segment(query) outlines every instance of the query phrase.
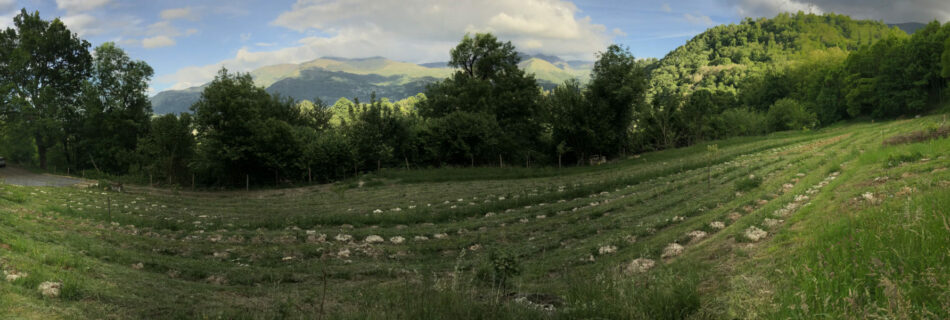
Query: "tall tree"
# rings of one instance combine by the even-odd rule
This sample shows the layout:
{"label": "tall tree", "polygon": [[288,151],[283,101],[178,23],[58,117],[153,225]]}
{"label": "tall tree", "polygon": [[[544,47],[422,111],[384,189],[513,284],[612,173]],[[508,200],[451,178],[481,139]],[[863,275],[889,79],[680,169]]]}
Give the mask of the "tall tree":
{"label": "tall tree", "polygon": [[76,100],[81,90],[83,81],[88,77],[92,58],[88,50],[91,44],[72,33],[58,18],[48,22],[40,18],[39,12],[29,13],[24,9],[14,19],[14,26],[0,33],[0,44],[4,44],[0,52],[0,80],[5,88],[5,107],[11,109],[2,112],[11,115],[23,122],[34,138],[41,168],[47,168],[47,150],[63,137],[64,122],[68,116],[75,114]]}
{"label": "tall tree", "polygon": [[147,95],[148,83],[154,71],[145,61],[134,61],[120,48],[116,47],[114,43],[108,42],[96,48],[91,77],[83,86],[82,99],[82,111],[78,118],[82,119],[82,127],[79,132],[76,151],[76,160],[81,163],[91,161],[103,170],[119,174],[125,173],[135,160],[134,152],[139,139],[145,136],[149,129],[149,119],[153,112]]}
{"label": "tall tree", "polygon": [[204,179],[212,183],[237,185],[244,181],[245,174],[259,181],[270,181],[282,171],[291,170],[301,152],[298,137],[294,134],[293,125],[304,125],[298,105],[292,101],[269,95],[263,88],[255,86],[249,74],[232,74],[223,68],[215,78],[203,91],[200,100],[191,107],[195,115],[195,126],[198,133],[198,168],[206,173]]}
{"label": "tall tree", "polygon": [[635,110],[644,103],[645,95],[647,88],[647,79],[645,70],[636,60],[629,50],[618,45],[610,45],[605,52],[599,53],[591,74],[588,98],[592,106],[591,112],[598,115],[606,122],[607,130],[598,133],[598,138],[594,146],[597,152],[612,154],[619,153],[627,142],[629,129],[634,120]]}
{"label": "tall tree", "polygon": [[[473,36],[466,35],[457,47],[451,51],[452,58],[449,64],[460,69],[449,78],[429,86],[426,91],[426,99],[419,104],[418,109],[420,115],[428,119],[445,117],[455,112],[462,112],[483,114],[493,117],[502,131],[497,144],[498,149],[481,151],[495,156],[503,152],[515,158],[530,157],[531,152],[537,152],[542,129],[540,122],[541,112],[539,87],[533,75],[528,75],[517,66],[520,60],[511,42],[502,42],[490,34],[477,34]],[[474,157],[488,157],[488,154],[481,154]],[[465,153],[470,151],[456,150],[460,153]]]}

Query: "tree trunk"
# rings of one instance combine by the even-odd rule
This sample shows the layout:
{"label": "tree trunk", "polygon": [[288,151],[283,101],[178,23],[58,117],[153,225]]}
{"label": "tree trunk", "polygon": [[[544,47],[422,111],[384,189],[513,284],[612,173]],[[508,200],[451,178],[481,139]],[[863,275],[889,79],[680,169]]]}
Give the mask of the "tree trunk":
{"label": "tree trunk", "polygon": [[45,170],[47,167],[47,146],[44,144],[38,142],[43,142],[38,138],[35,140],[39,143],[37,143],[37,148],[38,158],[40,163],[40,167]]}
{"label": "tree trunk", "polygon": [[558,168],[560,169],[562,166],[562,155],[560,154],[558,154]]}

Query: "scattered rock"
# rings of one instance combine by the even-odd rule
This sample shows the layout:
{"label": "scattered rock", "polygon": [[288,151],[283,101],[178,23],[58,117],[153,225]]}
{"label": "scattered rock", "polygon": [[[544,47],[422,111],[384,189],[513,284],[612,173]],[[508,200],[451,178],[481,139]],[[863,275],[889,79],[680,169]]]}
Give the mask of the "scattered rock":
{"label": "scattered rock", "polygon": [[62,283],[59,282],[45,281],[38,286],[38,289],[43,296],[49,298],[55,298],[59,297],[62,287]]}
{"label": "scattered rock", "polygon": [[725,228],[725,224],[722,222],[718,221],[714,221],[709,224],[709,226],[712,228],[718,230]]}
{"label": "scattered rock", "polygon": [[227,280],[224,276],[216,275],[211,275],[205,279],[205,281],[211,284],[219,285],[223,285],[227,284]]}
{"label": "scattered rock", "polygon": [[13,271],[9,271],[11,272],[4,271],[5,276],[5,280],[8,282],[12,282],[17,280],[18,279],[22,278],[26,278],[29,274],[24,272],[20,273]]}
{"label": "scattered rock", "polygon": [[340,249],[342,250],[338,251],[337,256],[341,258],[348,258],[350,255],[351,254],[349,249]]}
{"label": "scattered rock", "polygon": [[371,236],[367,236],[364,240],[364,242],[369,243],[378,243],[386,241],[381,236],[375,235],[369,235]]}
{"label": "scattered rock", "polygon": [[352,236],[347,234],[339,234],[333,238],[337,241],[344,242],[346,242],[352,240]]}
{"label": "scattered rock", "polygon": [[612,254],[616,252],[617,251],[617,247],[612,245],[606,245],[598,248],[598,253],[601,255],[608,254]]}
{"label": "scattered rock", "polygon": [[731,220],[734,221],[736,221],[741,218],[741,214],[740,214],[737,212],[730,212],[727,217]]}
{"label": "scattered rock", "polygon": [[650,259],[643,258],[639,258],[632,261],[624,267],[624,273],[629,274],[627,275],[646,272],[655,266],[655,261]]}
{"label": "scattered rock", "polygon": [[394,236],[389,239],[391,243],[396,244],[402,244],[405,240],[405,238],[401,236]]}
{"label": "scattered rock", "polygon": [[214,252],[213,255],[214,258],[225,259],[226,259],[229,257],[229,253],[225,251],[226,252]]}
{"label": "scattered rock", "polygon": [[429,240],[429,238],[425,236],[415,236],[413,239],[416,241],[424,241]]}
{"label": "scattered rock", "polygon": [[286,256],[282,258],[282,261],[290,261],[295,259],[295,257],[291,256]]}
{"label": "scattered rock", "polygon": [[435,234],[432,236],[436,239],[444,239],[448,238],[448,237],[447,233],[437,233],[439,234]]}
{"label": "scattered rock", "polygon": [[776,219],[766,218],[763,223],[764,226],[770,228],[776,226],[780,224],[785,221],[780,219]]}
{"label": "scattered rock", "polygon": [[474,244],[469,247],[469,250],[473,251],[477,251],[481,249],[483,247],[479,244]]}
{"label": "scattered rock", "polygon": [[142,262],[138,262],[140,263],[132,264],[131,267],[136,270],[140,270],[144,268],[144,264]]}
{"label": "scattered rock", "polygon": [[707,236],[707,233],[703,231],[699,230],[695,230],[695,231],[688,232],[686,235],[691,238],[691,242],[696,242],[701,240]]}
{"label": "scattered rock", "polygon": [[756,242],[764,238],[769,234],[765,231],[755,226],[750,226],[750,227],[746,229],[744,234],[746,238],[754,242]]}
{"label": "scattered rock", "polygon": [[684,247],[682,245],[675,243],[670,243],[663,251],[661,257],[665,259],[666,258],[671,258],[680,255],[684,251]]}
{"label": "scattered rock", "polygon": [[327,235],[325,234],[321,234],[317,235],[315,234],[311,234],[307,236],[307,242],[310,243],[322,243],[326,242],[326,239]]}
{"label": "scattered rock", "polygon": [[685,220],[685,217],[675,216],[672,219],[673,222],[680,222]]}

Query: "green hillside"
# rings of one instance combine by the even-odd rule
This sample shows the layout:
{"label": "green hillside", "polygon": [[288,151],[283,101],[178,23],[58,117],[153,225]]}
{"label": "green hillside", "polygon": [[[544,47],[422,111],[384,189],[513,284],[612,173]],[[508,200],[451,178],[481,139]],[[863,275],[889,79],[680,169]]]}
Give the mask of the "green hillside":
{"label": "green hillside", "polygon": [[0,318],[152,318],[557,319],[627,319],[950,318],[950,226],[950,139],[883,146],[882,139],[939,126],[940,116],[910,120],[846,125],[808,132],[792,132],[711,142],[716,152],[704,145],[644,154],[605,165],[557,169],[494,168],[406,170],[394,169],[330,185],[259,191],[173,191],[129,186],[121,192],[103,188],[17,187],[0,183],[0,265],[7,279],[0,282]]}
{"label": "green hillside", "polygon": [[738,24],[721,25],[709,29],[668,54],[655,65],[651,76],[651,94],[666,90],[686,93],[702,88],[734,91],[742,86],[743,80],[777,69],[804,58],[816,51],[837,50],[848,52],[872,44],[878,40],[889,36],[906,37],[906,33],[896,28],[892,28],[882,22],[866,20],[852,20],[849,16],[830,14],[824,15],[783,13],[773,18],[747,19]]}

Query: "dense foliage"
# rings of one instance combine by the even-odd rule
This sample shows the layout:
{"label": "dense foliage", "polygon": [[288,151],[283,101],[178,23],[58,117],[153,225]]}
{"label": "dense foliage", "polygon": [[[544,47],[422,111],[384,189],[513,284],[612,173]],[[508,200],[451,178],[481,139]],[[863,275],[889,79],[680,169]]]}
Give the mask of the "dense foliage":
{"label": "dense foliage", "polygon": [[14,19],[14,25],[0,34],[0,94],[0,152],[12,161],[65,168],[139,177],[154,182],[238,187],[308,181],[331,181],[381,169],[456,166],[491,166],[587,164],[600,159],[695,144],[703,141],[786,130],[809,129],[851,119],[913,116],[946,106],[950,73],[950,26],[932,22],[911,35],[878,22],[853,20],[841,15],[786,14],[711,28],[659,60],[634,58],[627,49],[613,44],[598,54],[587,84],[574,79],[548,90],[526,70],[514,46],[489,34],[466,35],[450,53],[454,74],[426,86],[423,93],[395,102],[372,94],[369,103],[342,98],[329,105],[318,99],[300,101],[280,97],[255,84],[251,75],[221,70],[214,81],[203,87],[190,115],[153,117],[146,91],[153,70],[143,61],[135,61],[110,42],[89,53],[89,44],[68,30],[60,20],[46,21],[24,11]]}

